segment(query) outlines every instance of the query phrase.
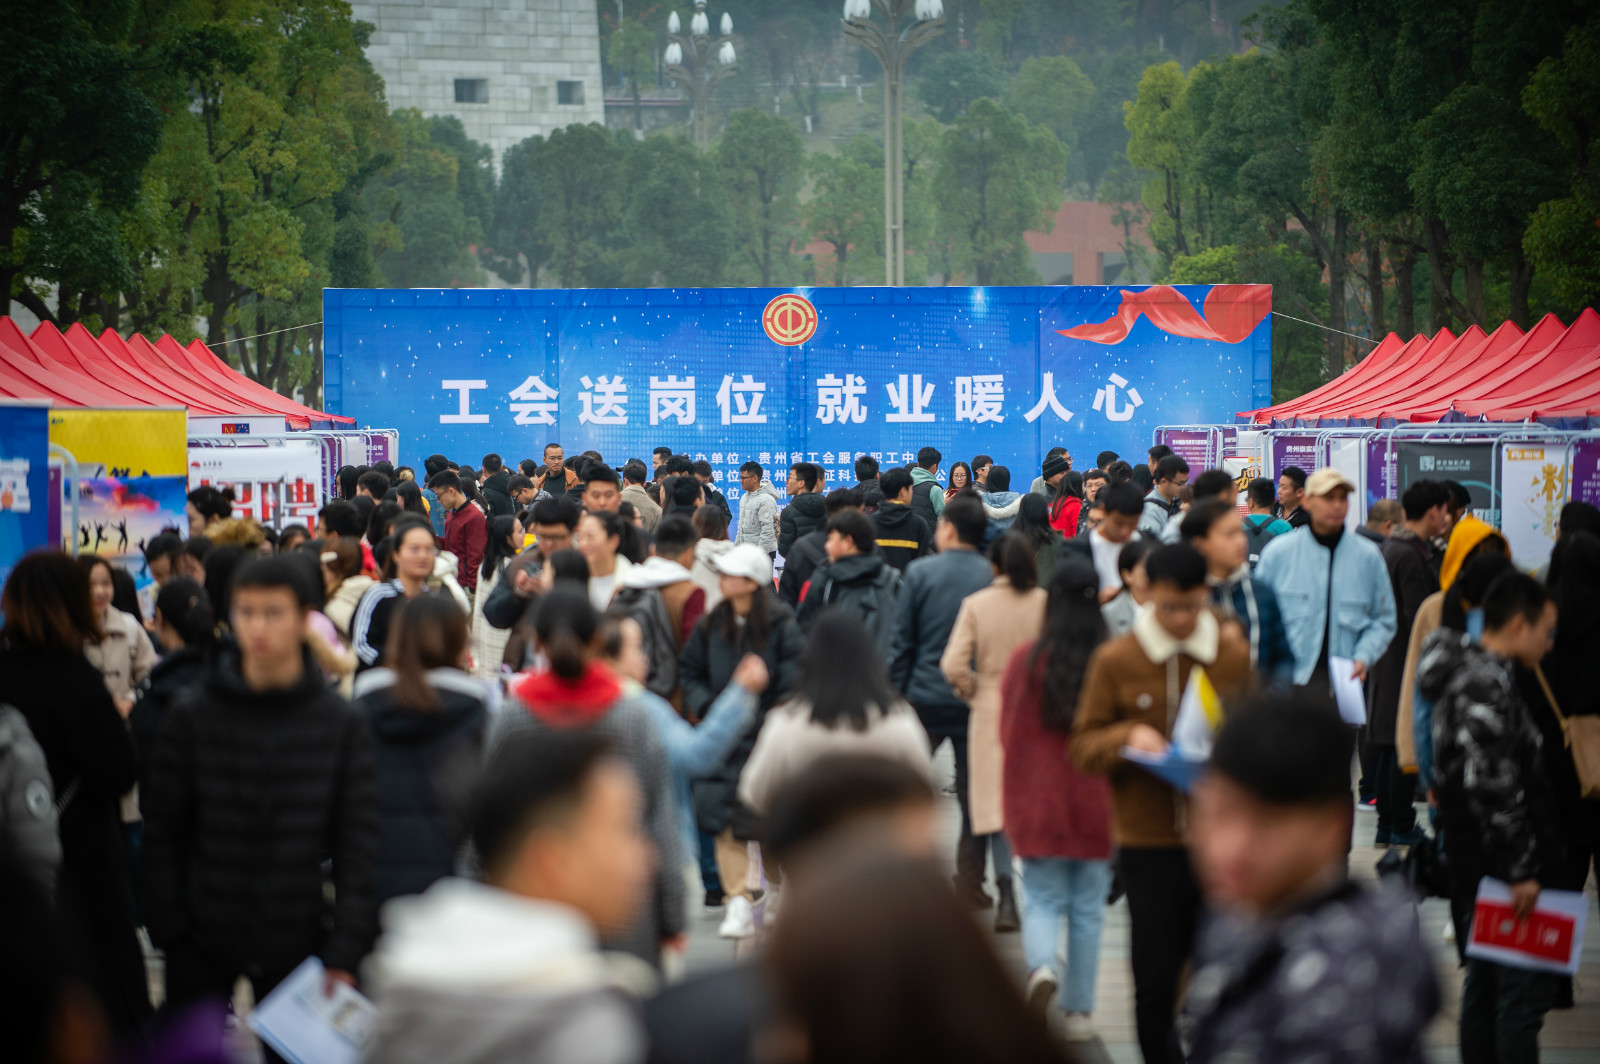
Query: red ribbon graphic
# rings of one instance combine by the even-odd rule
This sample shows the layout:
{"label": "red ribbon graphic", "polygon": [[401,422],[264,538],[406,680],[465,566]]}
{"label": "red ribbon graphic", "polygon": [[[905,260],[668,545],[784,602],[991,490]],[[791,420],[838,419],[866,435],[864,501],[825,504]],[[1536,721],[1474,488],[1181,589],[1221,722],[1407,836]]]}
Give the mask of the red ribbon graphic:
{"label": "red ribbon graphic", "polygon": [[1141,291],[1121,290],[1122,300],[1115,315],[1107,320],[1056,331],[1065,336],[1105,344],[1115,344],[1124,340],[1141,313],[1158,328],[1173,335],[1233,344],[1243,341],[1271,311],[1271,285],[1214,285],[1205,300],[1203,315],[1173,287],[1160,284]]}

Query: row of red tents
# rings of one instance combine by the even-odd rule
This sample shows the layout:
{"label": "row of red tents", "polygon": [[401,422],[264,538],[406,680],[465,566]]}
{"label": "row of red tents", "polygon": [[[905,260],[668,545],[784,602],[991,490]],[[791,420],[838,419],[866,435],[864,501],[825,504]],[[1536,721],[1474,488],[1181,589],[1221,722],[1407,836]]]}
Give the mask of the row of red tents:
{"label": "row of red tents", "polygon": [[230,367],[197,339],[185,346],[168,334],[153,342],[139,333],[125,339],[109,328],[96,337],[80,323],[61,332],[52,323],[42,323],[28,335],[10,317],[0,316],[0,397],[52,400],[57,405],[81,407],[134,406],[184,406],[194,416],[282,415],[294,429],[307,429],[314,424],[355,423],[353,418],[319,412],[276,393]]}
{"label": "row of red tents", "polygon": [[1525,333],[1510,321],[1488,334],[1475,324],[1458,336],[1446,329],[1431,337],[1419,335],[1405,342],[1392,332],[1357,365],[1334,380],[1294,400],[1238,415],[1238,422],[1287,427],[1385,426],[1399,422],[1534,421],[1566,428],[1585,428],[1600,421],[1600,314],[1587,307],[1569,327],[1550,314]]}

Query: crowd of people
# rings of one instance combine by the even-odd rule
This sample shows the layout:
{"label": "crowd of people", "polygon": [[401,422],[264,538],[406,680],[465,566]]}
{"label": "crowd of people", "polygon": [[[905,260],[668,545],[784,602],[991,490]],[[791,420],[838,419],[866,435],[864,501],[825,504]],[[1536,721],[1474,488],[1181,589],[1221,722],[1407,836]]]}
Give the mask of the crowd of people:
{"label": "crowd of people", "polygon": [[[1108,450],[1082,471],[1064,446],[1050,449],[1034,478],[983,454],[949,468],[930,446],[906,469],[857,458],[856,483],[831,485],[818,465],[793,463],[780,493],[757,462],[741,467],[737,519],[706,464],[664,448],[619,466],[550,443],[536,460],[346,468],[314,527],[261,528],[208,486],[189,494],[187,524],[147,543],[148,607],[131,574],[99,557],[40,550],[19,560],[0,595],[0,889],[7,926],[9,1038],[23,1061],[107,1059],[113,1046],[154,1059],[185,1017],[215,1017],[243,978],[259,1002],[307,958],[376,999],[368,1061],[1067,1061],[1092,1039],[1105,908],[1126,897],[1138,1046],[1145,1062],[1418,1062],[1441,1001],[1412,893],[1357,884],[1347,869],[1354,839],[1443,854],[1455,941],[1466,969],[1459,1037],[1466,1064],[1536,1060],[1543,1014],[1571,999],[1571,982],[1465,954],[1481,879],[1503,880],[1522,919],[1546,888],[1582,889],[1600,848],[1600,814],[1563,738],[1566,717],[1600,712],[1588,661],[1600,650],[1591,597],[1600,589],[1600,509],[1569,503],[1547,572],[1525,574],[1459,484],[1420,480],[1349,528],[1352,483],[1333,468],[1240,482],[1155,446],[1135,465]],[[1139,764],[1168,757],[1191,697],[1221,705],[1208,762],[1188,788]],[[733,968],[676,979],[694,908],[721,910],[718,936],[741,944]],[[934,754],[950,743],[960,817],[952,879],[941,863]],[[974,914],[990,910],[994,933],[1020,932],[1026,979],[1008,974]],[[1333,709],[1332,686],[1362,680],[1366,723],[1358,729]]]}

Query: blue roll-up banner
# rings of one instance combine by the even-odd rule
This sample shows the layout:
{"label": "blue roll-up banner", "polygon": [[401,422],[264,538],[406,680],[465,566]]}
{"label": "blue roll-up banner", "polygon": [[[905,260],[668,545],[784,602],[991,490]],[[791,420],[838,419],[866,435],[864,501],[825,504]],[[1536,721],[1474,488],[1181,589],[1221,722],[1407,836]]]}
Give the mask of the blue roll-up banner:
{"label": "blue roll-up banner", "polygon": [[23,553],[49,543],[48,527],[51,496],[49,489],[49,404],[23,400],[0,403],[0,586]]}
{"label": "blue roll-up banner", "polygon": [[420,468],[423,456],[437,452],[474,465],[490,451],[513,463],[559,440],[569,456],[592,448],[614,466],[662,445],[710,461],[720,488],[736,502],[739,464],[756,459],[781,486],[789,463],[809,460],[825,467],[829,484],[852,484],[854,457],[872,453],[886,466],[906,464],[926,445],[942,451],[941,480],[951,463],[983,453],[1012,468],[1014,489],[1025,491],[1050,446],[1067,446],[1078,469],[1090,468],[1101,449],[1142,461],[1156,425],[1220,423],[1270,402],[1270,287],[1230,286],[558,290],[324,290],[325,408],[364,424],[398,429],[402,459]]}

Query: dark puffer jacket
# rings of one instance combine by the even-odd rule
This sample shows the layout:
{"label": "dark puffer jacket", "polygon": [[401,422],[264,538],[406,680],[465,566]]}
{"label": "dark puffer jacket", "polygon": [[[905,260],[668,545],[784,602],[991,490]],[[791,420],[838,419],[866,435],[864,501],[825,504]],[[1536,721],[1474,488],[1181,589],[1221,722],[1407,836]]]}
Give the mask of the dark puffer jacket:
{"label": "dark puffer jacket", "polygon": [[777,553],[786,557],[796,540],[801,537],[824,528],[826,521],[824,496],[820,493],[809,493],[796,496],[780,513],[780,527]]}
{"label": "dark puffer jacket", "polygon": [[419,893],[454,871],[457,850],[465,837],[464,792],[482,759],[488,719],[484,686],[457,669],[432,669],[426,677],[439,698],[438,708],[421,710],[398,706],[394,697],[397,676],[390,670],[382,667],[363,674],[355,684],[356,707],[367,719],[373,742],[378,826],[374,896],[379,905],[396,896]]}
{"label": "dark puffer jacket", "polygon": [[205,652],[199,647],[183,647],[166,655],[151,670],[138,694],[138,699],[129,718],[129,725],[138,751],[141,785],[149,787],[151,762],[157,739],[165,725],[173,705],[190,690],[204,681],[209,665]]}
{"label": "dark puffer jacket", "polygon": [[882,554],[856,554],[819,566],[813,574],[798,612],[798,621],[807,632],[824,609],[838,609],[858,616],[873,637],[880,658],[886,665],[893,660],[896,604],[901,588],[900,572],[889,564]]}
{"label": "dark puffer jacket", "polygon": [[756,653],[767,664],[770,680],[760,699],[753,724],[718,770],[693,782],[695,813],[699,829],[715,834],[731,823],[737,838],[755,839],[758,825],[737,799],[737,783],[769,709],[791,690],[798,678],[798,660],[805,641],[792,613],[773,598],[766,603],[771,614],[771,633],[764,648],[751,647],[744,627],[733,640],[724,634],[724,620],[732,606],[724,602],[699,620],[681,654],[679,671],[685,712],[691,719],[701,719],[726,687],[744,653]]}
{"label": "dark puffer jacket", "polygon": [[894,686],[912,703],[930,726],[951,726],[964,723],[969,709],[951,688],[941,671],[940,660],[952,632],[963,599],[994,581],[994,569],[976,549],[950,550],[918,560],[907,568],[897,606],[896,652],[890,669]]}
{"label": "dark puffer jacket", "polygon": [[874,515],[878,548],[889,565],[903,574],[911,562],[930,553],[933,548],[933,527],[907,505],[893,502],[884,502]]}
{"label": "dark puffer jacket", "polygon": [[[204,683],[174,705],[153,757],[150,786],[141,798],[146,822],[144,905],[153,940],[164,949],[190,951],[228,970],[285,974],[308,955],[317,954],[329,968],[353,971],[372,943],[376,927],[372,877],[377,833],[371,740],[364,720],[341,698],[326,687],[308,652],[301,681],[291,689],[257,693],[242,680],[238,651],[225,648]],[[330,860],[335,899],[330,909],[325,900],[323,863]]]}
{"label": "dark puffer jacket", "polygon": [[515,515],[517,508],[509,493],[510,472],[503,469],[482,482],[479,489],[489,507],[488,516]]}

